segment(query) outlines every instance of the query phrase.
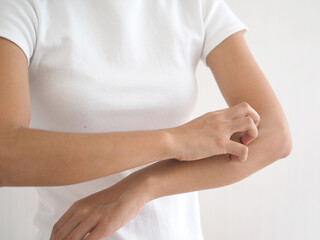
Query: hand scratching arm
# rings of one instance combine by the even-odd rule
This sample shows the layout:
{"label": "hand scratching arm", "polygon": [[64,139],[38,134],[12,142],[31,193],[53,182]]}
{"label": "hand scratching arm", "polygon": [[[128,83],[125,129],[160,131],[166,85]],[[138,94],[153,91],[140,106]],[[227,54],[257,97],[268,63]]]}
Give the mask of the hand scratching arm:
{"label": "hand scratching arm", "polygon": [[[242,102],[246,102],[257,111],[260,116],[260,123],[258,127],[259,134],[257,138],[248,145],[248,157],[246,162],[234,162],[229,160],[228,155],[220,155],[193,162],[180,162],[173,159],[160,162],[141,170],[141,174],[149,179],[150,199],[173,194],[213,188],[224,186],[238,181],[248,176],[274,162],[289,155],[292,148],[292,142],[289,128],[286,117],[278,100],[270,85],[257,64],[250,52],[243,36],[243,32],[239,32],[230,36],[212,51],[207,57],[207,61],[210,68],[228,105],[233,106]],[[240,143],[240,137],[244,133],[236,133],[230,138]]]}

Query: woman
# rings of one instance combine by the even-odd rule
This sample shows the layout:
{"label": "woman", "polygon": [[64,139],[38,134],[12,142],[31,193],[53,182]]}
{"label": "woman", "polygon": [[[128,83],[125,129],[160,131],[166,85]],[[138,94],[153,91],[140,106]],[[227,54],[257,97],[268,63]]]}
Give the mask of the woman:
{"label": "woman", "polygon": [[[39,207],[34,222],[39,229],[37,239],[81,239],[144,240],[203,239],[200,223],[197,190],[221,187],[238,181],[281,158],[287,157],[291,150],[291,136],[284,112],[272,89],[249,51],[243,36],[247,28],[233,13],[222,0],[157,1],[97,1],[1,0],[0,5],[0,113],[0,173],[2,186],[35,186],[39,195]],[[200,60],[211,69],[229,108],[207,113],[195,119],[190,119],[196,98],[195,68]]]}

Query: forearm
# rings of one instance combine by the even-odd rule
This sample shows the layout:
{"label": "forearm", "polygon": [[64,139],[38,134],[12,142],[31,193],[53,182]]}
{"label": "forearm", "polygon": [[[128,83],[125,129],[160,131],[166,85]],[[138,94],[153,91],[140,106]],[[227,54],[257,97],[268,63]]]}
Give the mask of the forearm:
{"label": "forearm", "polygon": [[[215,188],[225,186],[234,183],[243,179],[273,162],[286,156],[288,152],[286,145],[290,140],[284,131],[265,128],[259,129],[259,137],[248,145],[249,151],[247,161],[243,162],[231,161],[227,154],[219,155],[192,162],[183,162],[172,159],[153,164],[141,170],[138,174],[149,181],[148,187],[150,194],[150,200],[164,196],[194,191]],[[239,143],[240,142],[239,135],[237,132],[235,135]]]}
{"label": "forearm", "polygon": [[171,158],[171,153],[169,148],[168,137],[164,131],[160,130],[103,133],[68,133],[26,128],[21,128],[10,131],[2,131],[0,135],[0,175],[4,186],[49,186],[73,184],[90,180],[156,161]]}

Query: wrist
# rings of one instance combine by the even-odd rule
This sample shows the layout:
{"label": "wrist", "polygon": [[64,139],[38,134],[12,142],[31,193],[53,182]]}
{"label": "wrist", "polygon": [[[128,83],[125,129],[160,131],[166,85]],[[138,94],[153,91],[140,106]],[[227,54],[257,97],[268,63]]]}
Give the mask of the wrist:
{"label": "wrist", "polygon": [[164,133],[164,135],[166,146],[167,152],[168,152],[166,160],[167,159],[178,159],[179,155],[177,145],[177,141],[174,134],[175,130],[175,128],[166,128],[168,129],[164,129],[160,130]]}
{"label": "wrist", "polygon": [[133,173],[128,176],[128,179],[130,183],[130,190],[134,196],[139,196],[141,199],[145,204],[151,201],[156,198],[156,187],[154,186],[157,186],[155,179],[152,175],[147,172],[143,171],[145,170],[143,169],[140,170]]}

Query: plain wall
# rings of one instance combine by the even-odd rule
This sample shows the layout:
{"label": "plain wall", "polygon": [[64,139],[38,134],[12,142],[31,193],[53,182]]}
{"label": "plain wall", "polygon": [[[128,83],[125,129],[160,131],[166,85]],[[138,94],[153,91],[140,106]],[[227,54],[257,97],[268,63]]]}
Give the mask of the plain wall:
{"label": "plain wall", "polygon": [[[285,239],[296,240],[315,240],[320,239],[320,157],[319,150],[320,96],[320,47],[320,2],[316,0],[262,0],[258,1],[248,0],[226,0],[230,7],[249,28],[249,32],[245,35],[250,48],[259,65],[265,74],[283,107],[288,119],[293,139],[293,150],[289,157],[280,160],[255,173],[242,181],[228,186],[199,192],[200,198],[203,231],[206,240],[281,240]],[[24,187],[0,188],[0,239],[7,240],[23,239],[28,240],[34,239],[36,230],[32,223],[37,201],[37,196],[34,188]],[[217,86],[210,69],[199,63],[197,74],[199,87],[198,100],[194,115],[196,117],[207,112],[228,107],[225,102]]]}
{"label": "plain wall", "polygon": [[[246,38],[252,53],[271,84],[287,116],[293,139],[293,150],[289,156],[274,163],[235,184],[215,189],[200,192],[203,228],[206,240],[313,240],[320,239],[320,155],[319,151],[320,95],[320,2],[316,0],[261,0],[257,1],[249,0],[226,0],[239,18],[245,22],[249,28]],[[196,116],[204,112],[227,107],[211,73],[210,69],[200,65],[198,69],[199,91],[199,98]]]}

